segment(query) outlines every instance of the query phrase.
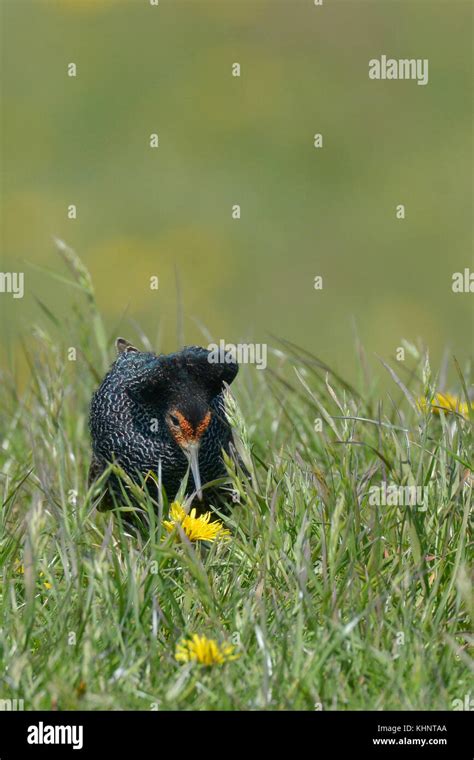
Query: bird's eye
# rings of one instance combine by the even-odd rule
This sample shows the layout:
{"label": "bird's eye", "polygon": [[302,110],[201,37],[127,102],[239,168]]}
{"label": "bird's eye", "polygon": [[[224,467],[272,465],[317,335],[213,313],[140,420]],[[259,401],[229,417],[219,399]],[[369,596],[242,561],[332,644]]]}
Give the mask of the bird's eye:
{"label": "bird's eye", "polygon": [[178,426],[179,426],[179,420],[176,416],[172,415],[170,415],[170,420],[173,425]]}

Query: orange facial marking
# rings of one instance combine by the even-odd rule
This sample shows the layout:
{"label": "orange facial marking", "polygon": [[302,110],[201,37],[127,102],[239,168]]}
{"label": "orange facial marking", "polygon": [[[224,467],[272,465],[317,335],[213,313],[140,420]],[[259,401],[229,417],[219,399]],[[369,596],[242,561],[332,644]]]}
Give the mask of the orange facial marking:
{"label": "orange facial marking", "polygon": [[208,412],[207,413],[203,419],[199,424],[196,430],[195,434],[197,439],[200,439],[201,437],[208,427],[210,423],[211,418],[211,414],[212,413]]}
{"label": "orange facial marking", "polygon": [[187,445],[198,442],[209,425],[211,418],[211,413],[207,412],[205,416],[198,425],[195,430],[188,420],[187,420],[181,412],[177,410],[173,410],[172,413],[179,421],[179,431],[175,430],[173,431],[173,435],[176,441],[180,446]]}

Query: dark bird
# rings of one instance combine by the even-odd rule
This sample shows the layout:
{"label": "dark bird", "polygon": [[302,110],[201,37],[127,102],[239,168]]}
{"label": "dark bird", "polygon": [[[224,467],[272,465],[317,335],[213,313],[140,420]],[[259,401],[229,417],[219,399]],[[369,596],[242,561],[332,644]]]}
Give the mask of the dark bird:
{"label": "dark bird", "polygon": [[[222,456],[222,449],[231,455],[232,432],[225,415],[223,389],[225,384],[230,384],[237,375],[238,365],[229,354],[220,353],[217,363],[210,361],[211,351],[193,345],[169,356],[140,351],[121,337],[116,342],[118,357],[93,396],[90,411],[90,425],[93,453],[88,481],[93,482],[111,462],[118,463],[134,482],[140,483],[152,472],[156,481],[160,477],[169,501],[174,498],[189,468],[188,493],[196,492],[200,500],[203,496],[202,485],[227,475]],[[121,490],[117,478],[111,475],[107,484],[108,492],[115,494],[119,503]]]}

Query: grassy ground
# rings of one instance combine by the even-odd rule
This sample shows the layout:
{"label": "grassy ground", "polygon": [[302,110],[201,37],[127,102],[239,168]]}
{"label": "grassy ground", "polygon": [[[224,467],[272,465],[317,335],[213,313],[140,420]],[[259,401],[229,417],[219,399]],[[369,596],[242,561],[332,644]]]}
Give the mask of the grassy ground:
{"label": "grassy ground", "polygon": [[[87,421],[89,397],[114,354],[95,308],[91,285],[79,262],[66,251],[78,300],[65,324],[44,308],[51,335],[36,329],[31,361],[31,383],[20,398],[10,377],[2,377],[0,556],[0,699],[23,699],[25,709],[449,709],[473,689],[472,670],[468,655],[470,606],[468,514],[472,489],[470,465],[470,421],[462,414],[417,409],[414,399],[439,389],[424,358],[408,345],[406,363],[389,362],[401,379],[392,375],[393,389],[380,400],[361,360],[360,394],[305,352],[280,345],[265,373],[244,367],[234,387],[243,416],[233,413],[252,478],[231,475],[242,500],[225,522],[232,540],[208,545],[172,540],[155,519],[146,538],[130,537],[111,514],[98,512],[85,483],[90,454]],[[175,661],[176,643],[193,632],[234,644],[239,659],[209,668]],[[424,506],[371,504],[370,488],[383,482],[424,487]],[[467,388],[459,375],[458,396],[466,402]],[[68,361],[68,348],[76,347],[77,361]],[[315,418],[322,420],[322,431],[315,429]],[[127,335],[138,343],[144,336]]]}

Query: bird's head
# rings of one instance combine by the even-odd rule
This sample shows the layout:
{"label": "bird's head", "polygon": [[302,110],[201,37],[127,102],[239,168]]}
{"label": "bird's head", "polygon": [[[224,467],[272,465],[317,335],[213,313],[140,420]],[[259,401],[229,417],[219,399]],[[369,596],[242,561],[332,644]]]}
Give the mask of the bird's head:
{"label": "bird's head", "polygon": [[[238,365],[229,354],[222,354],[217,362],[208,350],[197,346],[186,347],[181,351],[174,354],[157,356],[150,353],[140,352],[123,339],[117,339],[117,349],[119,353],[136,354],[127,361],[128,388],[135,395],[159,409],[171,438],[187,458],[193,477],[198,497],[202,498],[202,486],[199,468],[199,452],[203,438],[211,423],[213,414],[211,406],[213,399],[223,391],[224,385],[232,382],[238,371]],[[132,364],[136,367],[136,371],[131,372]]]}
{"label": "bird's head", "polygon": [[190,398],[186,396],[181,399],[179,397],[171,403],[165,415],[165,421],[171,436],[175,442],[180,448],[188,460],[193,477],[198,497],[202,499],[201,480],[199,466],[199,455],[202,439],[211,422],[212,412],[206,400],[198,397]]}

